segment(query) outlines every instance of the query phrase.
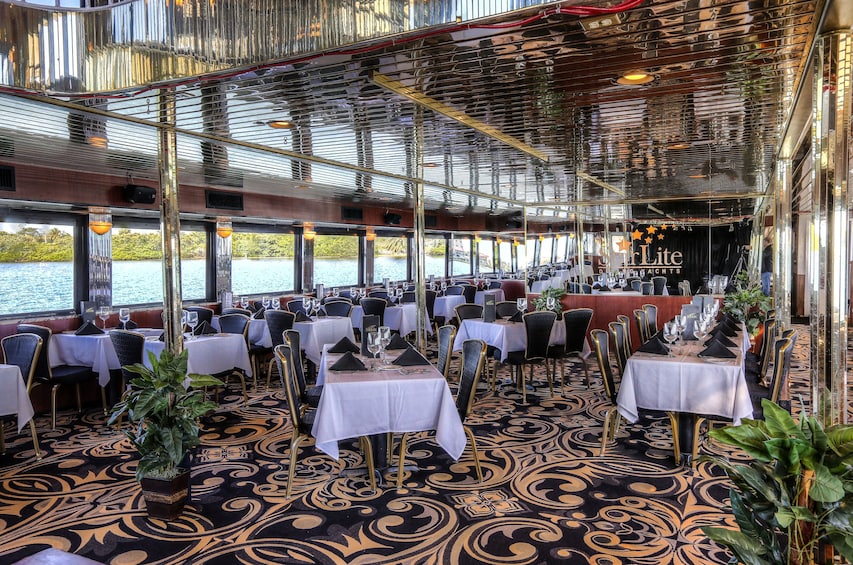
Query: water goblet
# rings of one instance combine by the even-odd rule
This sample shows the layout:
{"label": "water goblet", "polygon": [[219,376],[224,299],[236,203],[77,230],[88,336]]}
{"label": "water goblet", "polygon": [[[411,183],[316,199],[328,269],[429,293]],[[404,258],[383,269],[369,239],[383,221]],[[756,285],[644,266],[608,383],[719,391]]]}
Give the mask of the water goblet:
{"label": "water goblet", "polygon": [[334,298],[338,298],[339,296],[339,290],[337,287],[333,287],[332,290],[332,294]]}
{"label": "water goblet", "polygon": [[708,322],[704,317],[700,317],[697,321],[694,326],[694,334],[700,342],[700,344],[704,344],[704,339],[708,334]]}
{"label": "water goblet", "polygon": [[279,297],[274,297],[271,304],[274,310],[279,310],[281,306],[280,299]]}
{"label": "water goblet", "polygon": [[[367,347],[368,351],[372,354],[374,360],[379,352],[380,352],[381,348],[380,340],[378,332],[369,332],[367,335]],[[373,369],[376,369],[375,364]]]}
{"label": "water goblet", "polygon": [[303,308],[305,311],[306,315],[311,316],[314,308],[314,299],[310,297],[305,297],[303,300]]}
{"label": "water goblet", "polygon": [[198,312],[192,311],[188,311],[186,317],[186,323],[188,327],[189,325],[190,331],[190,339],[194,339],[195,335],[195,329],[198,324]]}
{"label": "water goblet", "polygon": [[678,333],[677,326],[675,322],[666,322],[664,325],[663,336],[664,340],[670,345],[669,356],[673,356],[672,348],[674,343],[678,340]]}
{"label": "water goblet", "polygon": [[106,329],[106,321],[109,317],[111,313],[109,306],[100,306],[97,311],[97,316],[102,320],[103,328]]}
{"label": "water goblet", "polygon": [[271,301],[270,297],[266,295],[262,297],[262,304],[265,310],[270,308]]}
{"label": "water goblet", "polygon": [[386,326],[379,326],[378,330],[379,340],[381,348],[380,351],[383,365],[387,365],[387,359],[386,348],[390,345],[391,339],[391,331],[390,327]]}
{"label": "water goblet", "polygon": [[240,298],[240,303],[243,309],[247,309],[249,306],[249,299],[246,295]]}
{"label": "water goblet", "polygon": [[528,305],[527,300],[527,298],[517,298],[516,305],[517,305],[517,309],[523,314],[527,309]]}
{"label": "water goblet", "polygon": [[546,308],[551,311],[555,310],[556,306],[556,299],[553,297],[548,297],[546,300]]}
{"label": "water goblet", "polygon": [[119,319],[122,324],[122,326],[125,330],[127,324],[130,320],[130,308],[119,308]]}

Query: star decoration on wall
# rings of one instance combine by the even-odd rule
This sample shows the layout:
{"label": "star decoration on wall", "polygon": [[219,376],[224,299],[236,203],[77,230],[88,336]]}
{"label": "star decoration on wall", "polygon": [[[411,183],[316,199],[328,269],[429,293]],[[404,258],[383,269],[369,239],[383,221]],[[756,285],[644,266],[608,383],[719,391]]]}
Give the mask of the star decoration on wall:
{"label": "star decoration on wall", "polygon": [[642,237],[643,233],[636,229],[632,232],[632,239],[635,240],[640,240]]}
{"label": "star decoration on wall", "polygon": [[622,251],[628,251],[632,246],[632,242],[626,239],[621,240],[617,245],[621,252]]}
{"label": "star decoration on wall", "polygon": [[647,244],[651,244],[653,240],[654,239],[650,236],[645,238],[645,241]]}
{"label": "star decoration on wall", "polygon": [[662,231],[664,231],[669,227],[665,224],[662,224],[659,229]]}
{"label": "star decoration on wall", "polygon": [[662,232],[660,235],[659,233],[657,237],[659,241],[664,239],[664,235]]}
{"label": "star decoration on wall", "polygon": [[646,231],[647,231],[648,234],[654,234],[657,230],[658,229],[653,226],[648,226]]}

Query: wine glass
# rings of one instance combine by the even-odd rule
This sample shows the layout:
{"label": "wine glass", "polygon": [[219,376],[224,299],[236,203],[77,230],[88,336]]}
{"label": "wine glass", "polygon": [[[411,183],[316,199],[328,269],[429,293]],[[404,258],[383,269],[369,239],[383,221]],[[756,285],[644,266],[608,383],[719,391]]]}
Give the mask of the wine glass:
{"label": "wine glass", "polygon": [[686,327],[687,320],[685,315],[681,314],[676,314],[674,318],[674,322],[678,333],[679,340],[682,340],[682,335]]}
{"label": "wine glass", "polygon": [[314,309],[314,299],[310,297],[303,298],[303,307],[307,315],[311,316]]}
{"label": "wine glass", "polygon": [[708,323],[707,319],[703,315],[695,322],[694,327],[694,334],[700,342],[700,344],[703,343],[704,339],[708,334]]}
{"label": "wine glass", "polygon": [[333,287],[332,290],[332,295],[334,298],[338,298],[339,296],[339,290],[337,287]]}
{"label": "wine glass", "polygon": [[265,310],[270,308],[271,301],[270,297],[266,295],[262,297],[262,304]]}
{"label": "wine glass", "polygon": [[516,305],[517,305],[517,309],[523,314],[527,309],[528,305],[527,300],[527,298],[517,298]]}
{"label": "wine glass", "polygon": [[274,310],[279,310],[281,306],[279,297],[274,297],[272,300],[271,304]]}
{"label": "wine glass", "polygon": [[369,332],[367,335],[367,347],[368,351],[372,354],[373,358],[375,359],[378,352],[380,352],[381,348],[380,340],[378,332]]}
{"label": "wine glass", "polygon": [[546,308],[551,311],[555,310],[556,308],[556,299],[553,297],[548,297],[546,300]]}
{"label": "wine glass", "polygon": [[380,345],[381,349],[380,351],[383,365],[387,365],[386,348],[390,345],[391,339],[391,331],[390,327],[386,326],[379,326],[378,330],[379,340]]}
{"label": "wine glass", "polygon": [[190,331],[190,335],[191,335],[190,339],[193,339],[195,330],[198,324],[198,312],[194,311],[188,311],[186,317],[186,323],[188,327],[189,325]]}
{"label": "wine glass", "polygon": [[97,311],[97,315],[102,321],[104,330],[106,327],[106,321],[111,314],[111,309],[107,306],[100,306]]}
{"label": "wine glass", "polygon": [[240,298],[240,303],[243,309],[247,309],[249,306],[249,298],[246,296],[244,296]]}
{"label": "wine glass", "polygon": [[666,342],[670,345],[669,356],[673,356],[672,349],[673,344],[678,340],[678,331],[677,326],[675,322],[666,322],[664,325],[663,337]]}
{"label": "wine glass", "polygon": [[130,308],[119,308],[119,319],[122,324],[122,326],[125,330],[127,324],[130,320]]}

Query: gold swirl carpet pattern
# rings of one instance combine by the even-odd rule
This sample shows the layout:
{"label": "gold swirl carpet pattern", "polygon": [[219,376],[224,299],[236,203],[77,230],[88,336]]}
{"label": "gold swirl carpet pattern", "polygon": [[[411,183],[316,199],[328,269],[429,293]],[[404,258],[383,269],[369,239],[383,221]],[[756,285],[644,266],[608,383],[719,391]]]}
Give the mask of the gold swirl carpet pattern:
{"label": "gold swirl carpet pattern", "polygon": [[[702,462],[694,470],[674,465],[670,425],[665,417],[641,419],[636,425],[622,425],[617,438],[603,457],[598,456],[603,418],[609,406],[597,370],[591,371],[593,385],[587,390],[580,365],[566,365],[569,377],[564,396],[549,397],[543,370],[526,407],[514,386],[504,385],[494,395],[482,384],[469,423],[477,438],[485,480],[477,484],[470,448],[454,463],[427,432],[411,436],[407,456],[419,469],[405,476],[404,488],[398,491],[390,474],[376,492],[371,492],[356,443],[342,445],[339,462],[315,450],[309,441],[301,450],[291,499],[285,498],[290,430],[281,390],[255,391],[244,408],[237,393],[226,397],[221,409],[203,422],[202,445],[193,456],[191,500],[180,519],[170,523],[148,518],[135,474],[135,455],[127,440],[94,410],[82,417],[65,412],[52,432],[46,415],[36,417],[44,458],[36,462],[28,433],[18,434],[7,421],[7,452],[0,461],[0,563],[11,563],[51,546],[109,564],[404,564],[681,564],[726,563],[731,556],[702,535],[702,525],[735,523],[728,511],[728,483],[713,464]],[[808,328],[801,326],[791,375],[795,413],[801,409],[800,398],[808,399]],[[724,447],[705,442],[704,453],[726,454]]]}

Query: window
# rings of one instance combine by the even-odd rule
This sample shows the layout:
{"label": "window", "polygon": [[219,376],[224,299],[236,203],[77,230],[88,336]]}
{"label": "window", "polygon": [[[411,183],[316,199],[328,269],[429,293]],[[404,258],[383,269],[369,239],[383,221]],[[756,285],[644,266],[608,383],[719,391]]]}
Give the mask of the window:
{"label": "window", "polygon": [[[159,229],[118,228],[112,231],[112,304],[117,305],[159,303],[163,302],[163,286],[161,238]],[[197,300],[206,298],[206,234],[202,231],[187,231],[181,230],[181,276],[183,300]]]}
{"label": "window", "polygon": [[243,229],[235,229],[231,237],[232,242],[232,291],[234,296],[281,292],[294,289],[294,234],[267,233],[246,231]]}
{"label": "window", "polygon": [[556,241],[556,262],[565,262],[567,254],[567,241],[568,239],[565,235],[561,235]]}
{"label": "window", "polygon": [[477,273],[491,273],[495,271],[494,260],[494,240],[489,239],[485,239],[478,243]]}
{"label": "window", "polygon": [[471,275],[471,239],[454,239],[451,240],[452,248],[452,259],[451,276],[464,275]]}
{"label": "window", "polygon": [[445,269],[445,259],[447,247],[447,240],[443,238],[426,238],[424,248],[425,261],[424,268],[425,275],[429,280],[430,274],[437,278],[442,278],[446,276]]}
{"label": "window", "polygon": [[538,264],[542,265],[551,263],[552,259],[553,237],[549,236],[545,236],[540,242],[539,260]]}
{"label": "window", "polygon": [[380,282],[387,278],[391,281],[403,281],[407,279],[407,250],[408,238],[404,237],[377,237],[374,243],[374,281]]}
{"label": "window", "polygon": [[0,222],[0,315],[19,313],[71,310],[75,308],[73,289],[73,231],[71,225]]}
{"label": "window", "polygon": [[313,278],[314,284],[324,284],[327,289],[338,286],[354,286],[358,284],[358,236],[352,235],[318,235],[314,238],[314,269]]}
{"label": "window", "polygon": [[508,241],[503,241],[498,245],[499,259],[499,269],[505,273],[513,271],[512,262],[512,243]]}
{"label": "window", "polygon": [[[522,255],[519,255],[519,263],[525,265],[528,269],[533,267],[536,263],[537,239],[535,238],[528,238],[526,241],[526,245],[523,250],[523,256],[525,260],[523,263],[521,259]],[[519,250],[520,254],[521,250]]]}

